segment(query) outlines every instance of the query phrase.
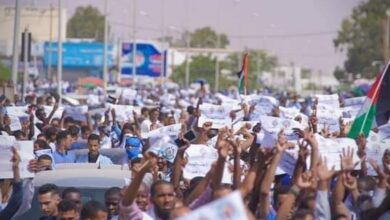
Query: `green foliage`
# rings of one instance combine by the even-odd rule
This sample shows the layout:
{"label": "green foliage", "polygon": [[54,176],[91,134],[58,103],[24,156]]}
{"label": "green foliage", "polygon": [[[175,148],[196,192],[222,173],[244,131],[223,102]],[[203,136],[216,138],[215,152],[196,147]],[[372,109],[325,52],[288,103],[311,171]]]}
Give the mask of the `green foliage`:
{"label": "green foliage", "polygon": [[[189,46],[193,48],[216,48],[217,46],[218,36],[217,32],[212,29],[209,27],[202,27],[204,28],[199,28],[194,30],[193,32],[189,32],[187,31],[183,32],[178,39],[171,36],[165,36],[161,38],[157,38],[157,40],[167,42],[169,42],[170,45],[174,47],[186,47],[187,45],[187,41],[189,41]],[[226,34],[220,33],[220,44],[219,48],[226,48],[229,44],[229,40]]]}
{"label": "green foliage", "polygon": [[[217,46],[218,38],[218,34],[214,30],[209,27],[205,27],[197,29],[195,31],[190,34],[190,46],[194,48],[216,48]],[[227,36],[223,33],[219,33],[220,35],[220,41],[219,48],[225,48],[229,45],[229,41]]]}
{"label": "green foliage", "polygon": [[345,70],[341,69],[338,65],[334,71],[334,75],[337,80],[342,81],[346,81],[347,79],[347,72],[346,74]]}
{"label": "green foliage", "polygon": [[11,70],[7,67],[4,65],[0,63],[0,82],[5,82],[11,79]]}
{"label": "green foliage", "polygon": [[92,6],[88,6],[84,7],[80,5],[76,10],[75,14],[72,17],[67,24],[67,37],[72,38],[92,38],[99,42],[103,42],[104,38],[104,28],[105,18],[103,14],[96,8]]}
{"label": "green foliage", "polygon": [[[335,47],[341,51],[346,50],[347,55],[347,59],[344,64],[344,68],[346,72],[351,73],[355,75],[360,74],[364,77],[373,78],[377,73],[378,69],[379,68],[372,64],[374,61],[383,60],[383,47],[384,27],[383,25],[386,20],[386,15],[385,13],[386,9],[390,8],[390,0],[371,0],[367,1],[364,1],[354,9],[350,18],[344,19],[341,25],[341,29],[338,33],[338,35],[334,41]],[[340,70],[336,69],[335,75],[340,76]]]}
{"label": "green foliage", "polygon": [[[198,79],[202,79],[206,80],[209,84],[210,88],[214,88],[215,82],[215,66],[216,60],[209,55],[204,55],[192,56],[190,63],[190,83]],[[185,85],[185,68],[186,64],[184,63],[177,67],[176,67],[174,72],[171,77],[172,81],[173,80],[181,85]],[[219,85],[220,89],[224,89],[236,83],[227,79],[220,73],[220,78]],[[223,68],[223,63],[221,63],[220,67]]]}

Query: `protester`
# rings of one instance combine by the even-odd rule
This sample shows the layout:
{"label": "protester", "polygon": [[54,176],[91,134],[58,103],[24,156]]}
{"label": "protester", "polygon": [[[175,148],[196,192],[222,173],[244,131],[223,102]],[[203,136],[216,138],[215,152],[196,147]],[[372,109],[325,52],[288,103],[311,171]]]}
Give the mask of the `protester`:
{"label": "protester", "polygon": [[[294,93],[265,95],[253,93],[249,95],[210,93],[203,82],[198,90],[151,88],[140,87],[135,90],[125,91],[104,109],[98,110],[102,118],[91,123],[89,115],[75,106],[60,107],[53,96],[38,96],[37,100],[27,99],[29,104],[39,107],[20,118],[20,128],[14,129],[16,110],[2,102],[0,114],[1,137],[8,141],[10,134],[15,143],[33,143],[31,153],[35,159],[29,159],[37,178],[56,174],[67,165],[78,163],[73,173],[92,167],[86,163],[99,164],[94,172],[105,171],[113,175],[117,172],[128,172],[127,180],[120,184],[113,181],[113,185],[97,182],[95,186],[105,185],[99,195],[83,195],[84,189],[78,186],[66,187],[49,183],[40,186],[35,192],[43,214],[40,219],[105,219],[115,220],[162,219],[264,219],[271,220],[300,219],[304,220],[353,219],[387,219],[390,212],[389,200],[390,150],[388,123],[367,131],[362,130],[356,138],[351,135],[354,108],[336,94],[314,95],[306,98]],[[17,151],[13,150],[13,164],[15,171],[11,197],[8,201],[14,210],[7,206],[0,213],[12,217],[20,205],[21,181],[17,174]],[[45,109],[46,105],[54,106],[47,118]],[[93,200],[82,204],[82,196],[89,196]]]}

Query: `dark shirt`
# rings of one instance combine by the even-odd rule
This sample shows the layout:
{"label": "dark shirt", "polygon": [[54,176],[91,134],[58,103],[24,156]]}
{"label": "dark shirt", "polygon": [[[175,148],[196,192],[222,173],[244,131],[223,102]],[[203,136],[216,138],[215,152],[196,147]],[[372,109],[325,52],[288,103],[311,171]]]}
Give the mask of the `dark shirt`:
{"label": "dark shirt", "polygon": [[88,163],[96,163],[99,156],[99,154],[93,155],[92,156],[89,152],[88,154]]}
{"label": "dark shirt", "polygon": [[4,209],[0,211],[0,219],[3,220],[7,219],[11,219],[16,212],[17,212],[20,207],[22,203],[23,197],[23,190],[22,186],[23,186],[22,181],[17,182],[19,183],[14,183],[13,185],[13,189],[11,197],[7,205]]}

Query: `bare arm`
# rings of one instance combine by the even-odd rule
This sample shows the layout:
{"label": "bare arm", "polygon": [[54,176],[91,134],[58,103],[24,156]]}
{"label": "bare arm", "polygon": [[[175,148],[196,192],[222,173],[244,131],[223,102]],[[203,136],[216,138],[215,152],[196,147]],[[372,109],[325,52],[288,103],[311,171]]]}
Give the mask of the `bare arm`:
{"label": "bare arm", "polygon": [[277,211],[277,220],[284,220],[288,219],[289,214],[293,207],[297,197],[299,196],[301,189],[303,189],[308,188],[312,186],[312,176],[310,172],[306,172],[299,177],[297,181],[297,184],[292,186],[289,193],[288,194]]}
{"label": "bare arm", "polygon": [[123,197],[122,204],[124,206],[130,206],[134,201],[136,197],[139,188],[142,182],[143,178],[149,169],[156,163],[155,159],[151,159],[153,160],[147,160],[144,162],[139,170],[133,170],[134,174],[133,178],[130,184],[126,189]]}

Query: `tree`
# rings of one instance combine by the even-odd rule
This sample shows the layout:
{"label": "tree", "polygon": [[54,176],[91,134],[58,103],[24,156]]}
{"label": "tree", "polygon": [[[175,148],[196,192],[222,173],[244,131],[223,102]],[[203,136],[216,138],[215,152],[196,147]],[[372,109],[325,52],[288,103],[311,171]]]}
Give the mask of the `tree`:
{"label": "tree", "polygon": [[[206,80],[209,84],[210,88],[214,88],[215,82],[215,66],[216,60],[210,55],[199,55],[191,57],[190,66],[190,83],[198,79],[202,79]],[[175,72],[171,75],[171,79],[181,85],[185,85],[185,70],[186,66],[185,61],[184,63],[175,68]],[[227,79],[221,74],[220,75],[219,87],[223,89],[235,83]],[[223,68],[223,64],[221,62],[221,69]]]}
{"label": "tree", "polygon": [[[341,51],[346,50],[347,55],[347,59],[344,64],[344,68],[347,73],[351,73],[355,75],[360,74],[364,77],[373,78],[377,73],[379,68],[372,64],[378,60],[383,61],[383,53],[384,43],[383,45],[386,17],[385,10],[390,7],[390,0],[370,0],[368,1],[362,1],[362,3],[353,9],[351,17],[343,20],[341,25],[341,29],[334,41],[335,48],[341,50]],[[340,75],[340,69],[336,69],[337,73],[334,74]]]}
{"label": "tree", "polygon": [[6,66],[1,63],[0,64],[0,82],[6,82],[11,79],[11,70]]}
{"label": "tree", "polygon": [[[190,46],[196,48],[215,48],[217,47],[218,35],[214,30],[209,27],[204,27],[202,28],[196,29],[195,31],[190,34]],[[229,45],[229,41],[228,37],[224,34],[220,32],[220,44],[219,48],[225,48]]]}
{"label": "tree", "polygon": [[[249,74],[248,79],[249,85],[249,90],[258,89],[260,86],[257,79],[261,74],[263,72],[269,72],[273,70],[277,66],[278,62],[276,57],[270,55],[266,52],[262,50],[248,50],[249,58]],[[224,67],[231,71],[234,76],[241,70],[242,60],[243,57],[241,53],[234,53],[229,55],[224,62]],[[236,79],[238,80],[238,76]]]}
{"label": "tree", "polygon": [[67,37],[72,38],[92,38],[99,42],[103,42],[104,38],[104,30],[105,16],[101,14],[101,12],[96,8],[92,6],[88,6],[84,7],[82,6],[78,6],[75,13],[67,23]]}

